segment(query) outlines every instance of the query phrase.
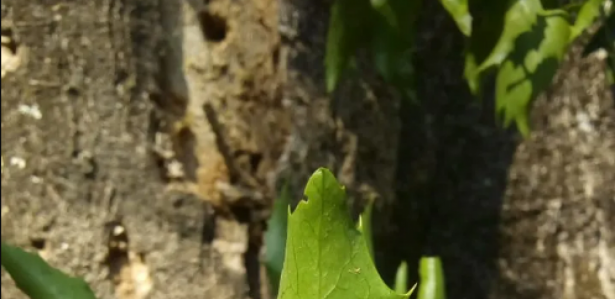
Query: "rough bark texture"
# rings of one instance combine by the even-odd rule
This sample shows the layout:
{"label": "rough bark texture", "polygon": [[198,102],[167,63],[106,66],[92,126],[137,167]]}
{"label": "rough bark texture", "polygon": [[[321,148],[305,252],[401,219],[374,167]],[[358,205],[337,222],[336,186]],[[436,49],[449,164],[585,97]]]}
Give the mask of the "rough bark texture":
{"label": "rough bark texture", "polygon": [[565,61],[550,90],[538,100],[532,115],[535,131],[532,137],[518,146],[509,173],[507,190],[502,213],[502,248],[498,261],[503,281],[497,288],[498,298],[517,298],[521,297],[546,298],[615,298],[615,187],[615,112],[613,98],[606,83],[604,64],[597,56],[580,60],[581,47],[576,47]]}
{"label": "rough bark texture", "polygon": [[[318,0],[249,0],[175,1],[168,0],[14,1],[2,2],[2,34],[17,42],[10,50],[22,59],[5,73],[3,56],[2,104],[2,238],[15,244],[40,251],[51,263],[90,282],[100,298],[259,298],[262,279],[257,261],[264,218],[279,185],[287,183],[297,201],[310,174],[319,166],[330,167],[347,187],[357,208],[366,198],[377,197],[376,257],[386,281],[390,281],[401,258],[414,270],[421,255],[440,255],[444,260],[448,295],[457,298],[614,299],[615,155],[615,109],[601,70],[604,63],[595,57],[580,60],[578,50],[572,51],[550,90],[537,101],[532,111],[533,135],[526,141],[496,125],[490,99],[477,103],[461,78],[463,60],[453,49],[463,49],[462,37],[437,1],[426,1],[421,21],[416,63],[420,106],[400,100],[362,63],[362,78],[347,78],[333,97],[325,94],[323,64],[329,2]],[[9,299],[22,298],[3,271],[1,292]],[[410,281],[418,280],[413,270]]]}
{"label": "rough bark texture", "polygon": [[[191,7],[183,2],[131,1],[40,2],[36,1],[4,1],[2,14],[3,25],[10,27],[20,47],[28,50],[20,69],[2,78],[2,156],[4,161],[2,175],[2,237],[18,245],[39,248],[50,262],[73,274],[83,275],[101,298],[240,298],[247,297],[246,269],[243,257],[248,248],[248,221],[239,221],[232,213],[212,220],[211,206],[220,207],[221,193],[213,189],[213,175],[222,183],[231,181],[212,132],[204,121],[202,103],[220,105],[221,101],[213,92],[212,62],[198,55],[208,55],[214,59],[236,61],[238,57],[216,57],[216,49],[204,48],[203,31]],[[259,26],[260,19],[275,23],[275,8],[255,9],[260,1],[244,1],[233,6],[228,2],[220,13],[245,25],[244,29]],[[259,104],[249,92],[259,95],[260,89],[248,88],[248,92],[217,84],[229,91],[229,115],[237,111],[238,101]],[[107,240],[106,227],[121,220],[130,243],[118,246]],[[185,71],[188,95],[177,92],[176,77],[160,76],[173,67]],[[276,40],[265,37],[254,40],[264,45],[258,54],[267,56],[263,63],[269,62],[272,56],[270,46]],[[15,289],[9,286],[7,274],[3,273],[3,296],[19,298]],[[230,48],[243,38],[242,31],[225,32]],[[241,85],[246,81],[237,77],[235,66],[230,66],[228,77],[232,84]],[[19,113],[21,107],[37,107],[42,115]],[[245,74],[263,80],[250,64]],[[168,31],[178,32],[186,44],[179,44]],[[179,54],[187,65],[168,63]],[[245,57],[246,63],[258,63],[256,57]],[[199,66],[207,68],[196,79]],[[245,6],[250,6],[245,15],[239,14]],[[262,88],[267,92],[274,87],[270,84]],[[181,194],[168,187],[181,187]],[[220,123],[228,122],[221,116]]]}

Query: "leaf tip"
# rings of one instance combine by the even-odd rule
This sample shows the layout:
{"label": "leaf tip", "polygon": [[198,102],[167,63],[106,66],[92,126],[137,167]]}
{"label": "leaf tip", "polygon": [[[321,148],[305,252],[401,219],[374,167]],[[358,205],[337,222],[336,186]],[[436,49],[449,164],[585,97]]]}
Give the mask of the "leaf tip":
{"label": "leaf tip", "polygon": [[337,182],[336,178],[335,177],[332,172],[328,169],[323,167],[319,167],[312,175],[309,181],[316,180],[325,180],[332,179],[336,181]]}

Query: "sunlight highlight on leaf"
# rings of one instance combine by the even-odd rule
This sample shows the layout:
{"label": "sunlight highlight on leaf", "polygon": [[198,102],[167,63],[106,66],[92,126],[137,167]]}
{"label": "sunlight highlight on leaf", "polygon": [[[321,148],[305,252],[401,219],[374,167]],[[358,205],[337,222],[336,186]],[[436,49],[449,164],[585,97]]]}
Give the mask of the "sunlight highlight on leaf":
{"label": "sunlight highlight on leaf", "polygon": [[574,26],[572,27],[572,31],[570,37],[571,40],[575,39],[597,20],[600,15],[600,11],[606,1],[604,0],[587,0],[583,5],[579,11]]}
{"label": "sunlight highlight on leaf", "polygon": [[468,4],[468,0],[439,0],[442,4],[455,21],[458,27],[463,34],[467,36],[471,36],[471,29],[472,17],[470,14]]}
{"label": "sunlight highlight on leaf", "polygon": [[518,36],[515,42],[514,51],[510,53],[499,69],[496,81],[496,112],[504,114],[504,125],[509,126],[511,122],[515,121],[520,132],[526,137],[529,133],[529,126],[527,117],[529,104],[540,92],[549,86],[562,58],[567,50],[570,33],[570,26],[567,20],[567,14],[563,11],[554,10],[539,14],[535,25],[528,31]]}
{"label": "sunlight highlight on leaf", "polygon": [[419,267],[420,281],[417,299],[446,299],[445,288],[444,274],[441,261],[439,257],[422,257],[419,263]]}
{"label": "sunlight highlight on leaf", "polygon": [[517,0],[509,9],[506,13],[504,23],[504,28],[501,37],[489,56],[481,63],[476,72],[481,72],[492,66],[496,66],[503,62],[509,54],[514,48],[517,37],[525,32],[530,30],[533,24],[536,22],[538,15],[542,10],[542,6],[540,0]]}

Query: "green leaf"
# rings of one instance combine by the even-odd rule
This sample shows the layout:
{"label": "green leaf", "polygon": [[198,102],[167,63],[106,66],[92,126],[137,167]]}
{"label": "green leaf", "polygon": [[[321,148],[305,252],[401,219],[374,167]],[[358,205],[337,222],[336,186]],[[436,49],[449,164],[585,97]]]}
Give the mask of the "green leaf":
{"label": "green leaf", "polygon": [[332,92],[337,85],[343,73],[348,67],[351,60],[355,53],[362,43],[366,41],[365,36],[370,36],[369,31],[370,6],[368,1],[342,0],[336,0],[331,7],[331,11],[328,32],[325,58],[326,80],[326,87],[328,92]]}
{"label": "green leaf", "polygon": [[372,234],[372,216],[374,200],[376,200],[372,197],[370,197],[368,202],[364,210],[360,215],[358,229],[362,233],[366,243],[371,258],[374,259],[373,241]]}
{"label": "green leaf", "polygon": [[526,32],[531,30],[537,19],[538,15],[542,10],[542,6],[540,0],[516,0],[508,9],[505,14],[503,31],[497,43],[487,58],[478,67],[477,72],[482,72],[490,67],[500,65],[507,57],[510,52],[513,51],[517,37]]}
{"label": "green leaf", "polygon": [[570,29],[566,12],[558,10],[544,12],[537,15],[535,24],[527,31],[517,36],[512,52],[504,60],[498,72],[496,82],[496,109],[498,113],[504,113],[504,125],[508,127],[514,119],[520,132],[526,137],[529,133],[529,126],[527,118],[529,103],[544,89],[549,86],[560,62],[567,50],[570,33]]}
{"label": "green leaf", "polygon": [[351,218],[345,199],[345,191],[329,170],[320,167],[310,178],[305,189],[307,200],[301,201],[293,213],[289,216],[288,237],[284,266],[278,299],[357,299],[361,298],[380,299],[408,298],[409,294],[397,294],[382,281],[369,254],[365,240]]}
{"label": "green leaf", "polygon": [[584,3],[578,13],[577,18],[571,32],[570,39],[572,40],[576,38],[586,30],[590,26],[597,20],[601,13],[600,12],[606,0],[589,0]]}
{"label": "green leaf", "polygon": [[471,25],[471,35],[466,39],[465,52],[465,65],[464,76],[473,94],[479,96],[481,89],[481,82],[486,73],[478,70],[480,65],[491,53],[500,39],[504,30],[506,14],[510,8],[516,1],[473,0],[469,2],[469,11],[473,18]]}
{"label": "green leaf", "polygon": [[463,34],[467,36],[471,36],[472,18],[469,11],[468,0],[439,0],[442,4],[455,21],[458,27]]}
{"label": "green leaf", "polygon": [[446,299],[444,276],[441,261],[439,257],[422,257],[420,261],[419,271],[420,279],[418,294],[417,299]]}
{"label": "green leaf", "polygon": [[474,54],[468,51],[465,55],[464,76],[473,95],[478,95],[480,91],[480,76],[476,75],[478,66]]}
{"label": "green leaf", "polygon": [[374,29],[374,33],[371,44],[372,51],[376,68],[388,83],[399,89],[404,97],[414,100],[415,87],[414,84],[414,70],[412,62],[412,55],[416,31],[416,22],[421,2],[413,0],[386,0],[382,1],[372,1],[372,6],[374,9],[375,13],[371,22]]}
{"label": "green leaf", "polygon": [[95,299],[95,295],[84,280],[66,275],[61,271],[50,266],[39,256],[25,251],[19,248],[11,246],[2,241],[1,246],[1,261],[2,265],[16,283],[17,287],[32,299]]}
{"label": "green leaf", "polygon": [[277,294],[284,261],[287,235],[288,209],[290,201],[290,196],[288,190],[288,186],[285,184],[281,191],[280,195],[274,203],[272,210],[272,214],[267,225],[267,230],[264,236],[265,254],[265,264],[267,271],[269,280],[274,294]]}
{"label": "green leaf", "polygon": [[[406,261],[402,261],[399,266],[396,272],[394,290],[395,288],[396,293],[401,294],[405,293],[408,291],[407,282],[408,278],[407,277],[408,269]],[[416,287],[416,283],[415,286],[413,287]]]}

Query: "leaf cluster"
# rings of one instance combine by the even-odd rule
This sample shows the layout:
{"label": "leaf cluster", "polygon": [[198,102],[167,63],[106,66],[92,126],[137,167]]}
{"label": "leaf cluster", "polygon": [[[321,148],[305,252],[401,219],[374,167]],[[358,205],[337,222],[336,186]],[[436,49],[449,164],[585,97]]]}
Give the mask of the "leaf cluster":
{"label": "leaf cluster", "polygon": [[[571,43],[599,19],[607,19],[602,28],[594,37],[587,51],[604,48],[610,51],[609,64],[612,70],[615,64],[613,56],[613,14],[606,12],[606,0],[591,0],[558,7],[555,0],[440,0],[442,5],[454,20],[459,30],[465,37],[465,68],[463,76],[473,94],[480,98],[483,83],[488,76],[495,75],[495,87],[496,114],[507,128],[514,122],[521,133],[525,136],[529,135],[528,109],[533,99],[549,85]],[[416,20],[421,8],[419,0],[336,0],[331,9],[330,23],[325,61],[327,80],[327,90],[332,91],[338,83],[343,72],[352,66],[352,62],[358,50],[363,48],[371,50],[376,67],[385,79],[413,99],[414,71],[412,64],[412,52],[416,30]]]}
{"label": "leaf cluster", "polygon": [[325,61],[327,89],[330,93],[335,89],[346,70],[355,68],[354,61],[359,50],[366,50],[370,53],[376,68],[386,81],[398,88],[406,98],[413,99],[414,95],[411,83],[414,75],[412,60],[413,44],[417,18],[420,6],[420,1],[395,0],[336,0],[332,5],[331,10]]}

